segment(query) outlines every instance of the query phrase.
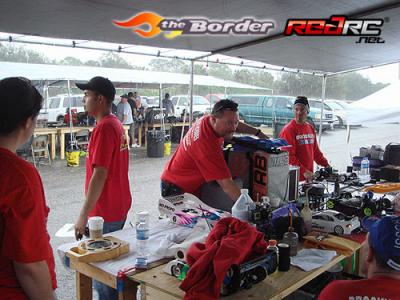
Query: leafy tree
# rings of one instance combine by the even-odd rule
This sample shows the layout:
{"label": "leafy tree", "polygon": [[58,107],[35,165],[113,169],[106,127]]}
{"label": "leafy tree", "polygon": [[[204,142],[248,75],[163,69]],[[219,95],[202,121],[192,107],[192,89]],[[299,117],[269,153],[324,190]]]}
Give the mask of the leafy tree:
{"label": "leafy tree", "polygon": [[80,66],[84,64],[83,63],[80,59],[73,57],[70,56],[66,57],[59,62],[59,64],[66,65]]}
{"label": "leafy tree", "polygon": [[43,55],[43,54],[30,49],[28,49],[24,46],[2,43],[4,44],[0,44],[0,61],[21,62],[25,63],[29,63],[46,64],[53,63],[53,61]]}
{"label": "leafy tree", "polygon": [[132,65],[129,64],[126,60],[116,53],[114,52],[107,52],[101,56],[99,60],[100,64],[101,67],[116,68],[121,68],[132,69]]}
{"label": "leafy tree", "polygon": [[162,59],[156,58],[158,59],[152,59],[149,64],[150,68],[150,70],[155,71],[167,72],[184,73],[188,73],[190,72],[190,68],[188,64],[187,64],[181,60],[177,59]]}

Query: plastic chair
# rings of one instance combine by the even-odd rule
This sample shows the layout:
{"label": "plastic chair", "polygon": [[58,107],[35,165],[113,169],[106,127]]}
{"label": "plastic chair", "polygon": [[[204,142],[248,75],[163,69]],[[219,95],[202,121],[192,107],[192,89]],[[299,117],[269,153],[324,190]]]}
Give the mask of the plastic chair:
{"label": "plastic chair", "polygon": [[[49,139],[48,135],[40,135],[34,137],[32,142],[31,147],[33,162],[36,168],[36,164],[40,162],[41,158],[45,158],[48,159],[48,164],[51,165],[51,161],[49,147]],[[38,159],[37,163],[36,160],[36,159]]]}

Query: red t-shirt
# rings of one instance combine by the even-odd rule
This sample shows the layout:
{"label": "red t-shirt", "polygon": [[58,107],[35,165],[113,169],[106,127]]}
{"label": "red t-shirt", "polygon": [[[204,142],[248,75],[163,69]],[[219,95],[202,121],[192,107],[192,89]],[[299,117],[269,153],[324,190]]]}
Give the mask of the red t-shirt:
{"label": "red t-shirt", "polygon": [[49,237],[46,226],[49,209],[46,204],[43,187],[40,176],[32,164],[25,161],[7,149],[0,148],[0,226],[3,230],[0,229],[0,243],[0,299],[27,299],[27,298],[16,276],[13,265],[13,261],[21,263],[30,263],[42,261],[46,261],[51,275],[53,289],[57,288],[54,259]]}
{"label": "red t-shirt", "polygon": [[303,173],[307,170],[313,172],[314,170],[314,160],[319,165],[326,167],[328,166],[328,162],[320,150],[318,146],[317,140],[314,128],[309,123],[297,124],[295,120],[292,120],[281,130],[280,137],[285,139],[291,147],[287,147],[286,149],[289,153],[289,161],[290,165],[300,166],[300,181],[305,180]]}
{"label": "red t-shirt", "polygon": [[210,123],[210,116],[205,116],[198,120],[190,129],[182,141],[169,162],[164,169],[161,179],[167,181],[176,185],[186,192],[198,195],[200,187],[203,183],[232,177],[225,161],[222,150],[223,138],[216,135]]}
{"label": "red t-shirt", "polygon": [[389,300],[396,300],[400,299],[400,281],[392,278],[381,276],[377,276],[369,279],[359,280],[340,280],[334,281],[324,288],[324,289],[320,294],[318,300],[328,300],[332,299],[337,300],[370,300],[374,299]]}
{"label": "red t-shirt", "polygon": [[129,161],[129,152],[124,130],[120,121],[113,115],[108,115],[101,120],[95,127],[91,136],[88,148],[88,155],[86,161],[86,171],[85,194],[87,194],[89,184],[95,167],[105,167],[108,171],[107,178],[99,198],[89,216],[100,216],[104,218],[105,222],[113,222],[125,220],[131,205],[131,196],[128,177]]}

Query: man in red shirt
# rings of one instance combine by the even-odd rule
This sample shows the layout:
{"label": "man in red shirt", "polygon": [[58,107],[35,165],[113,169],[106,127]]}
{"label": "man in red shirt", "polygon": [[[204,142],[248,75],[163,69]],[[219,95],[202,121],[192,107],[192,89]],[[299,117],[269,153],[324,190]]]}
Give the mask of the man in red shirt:
{"label": "man in red shirt", "polygon": [[366,241],[361,250],[365,253],[360,257],[366,257],[363,267],[363,271],[367,278],[363,280],[342,280],[334,281],[324,288],[318,299],[322,300],[327,299],[343,300],[374,299],[388,299],[393,300],[400,299],[400,216],[386,216],[381,219],[368,218],[363,225],[369,232]]}
{"label": "man in red shirt", "polygon": [[34,166],[16,155],[17,149],[28,141],[32,136],[36,123],[37,117],[42,106],[43,98],[27,79],[17,78],[7,78],[0,81],[0,200],[0,299],[55,299],[54,291],[57,287],[53,254],[46,226],[49,209],[46,204],[43,187],[40,176]]}
{"label": "man in red shirt", "polygon": [[222,147],[224,139],[228,140],[232,138],[235,132],[255,135],[261,138],[268,138],[260,130],[243,123],[239,122],[238,109],[238,104],[230,100],[221,100],[214,105],[211,115],[205,116],[194,123],[165,167],[161,179],[162,196],[165,197],[187,192],[198,196],[201,185],[207,182],[216,181],[232,201],[226,206],[231,207],[240,195],[240,187],[233,181],[229,170],[223,156]]}
{"label": "man in red shirt", "polygon": [[[129,159],[128,145],[122,125],[116,116],[111,113],[111,104],[115,96],[115,88],[111,81],[106,78],[100,77],[94,77],[89,82],[75,85],[85,92],[86,108],[89,114],[95,117],[97,124],[92,133],[88,148],[88,155],[86,161],[86,174],[85,191],[86,199],[75,226],[75,231],[77,239],[81,237],[85,230],[85,226],[89,217],[94,216],[100,216],[104,218],[103,234],[122,229],[126,220],[131,204],[131,196],[128,177]],[[99,299],[113,299],[117,297],[115,290],[96,282],[95,287],[99,292]]]}
{"label": "man in red shirt", "polygon": [[285,139],[291,147],[287,147],[287,151],[289,152],[289,161],[290,165],[300,166],[300,181],[306,180],[311,181],[313,177],[314,167],[314,161],[318,164],[325,167],[329,167],[328,162],[319,148],[317,142],[317,138],[313,126],[307,122],[307,117],[310,109],[307,97],[302,96],[298,96],[295,101],[293,106],[294,114],[294,119],[287,124],[282,130],[280,134],[280,137]]}

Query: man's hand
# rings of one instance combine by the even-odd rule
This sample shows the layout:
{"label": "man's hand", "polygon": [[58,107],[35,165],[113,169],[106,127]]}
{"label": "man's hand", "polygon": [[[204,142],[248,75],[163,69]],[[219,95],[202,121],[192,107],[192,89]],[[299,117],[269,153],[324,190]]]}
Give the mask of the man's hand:
{"label": "man's hand", "polygon": [[87,223],[87,216],[81,215],[80,215],[75,225],[75,236],[76,240],[81,240],[85,232],[85,227]]}
{"label": "man's hand", "polygon": [[314,177],[314,176],[313,172],[312,172],[308,170],[306,170],[303,175],[304,175],[304,176],[306,180],[306,182],[312,182],[312,181]]}

